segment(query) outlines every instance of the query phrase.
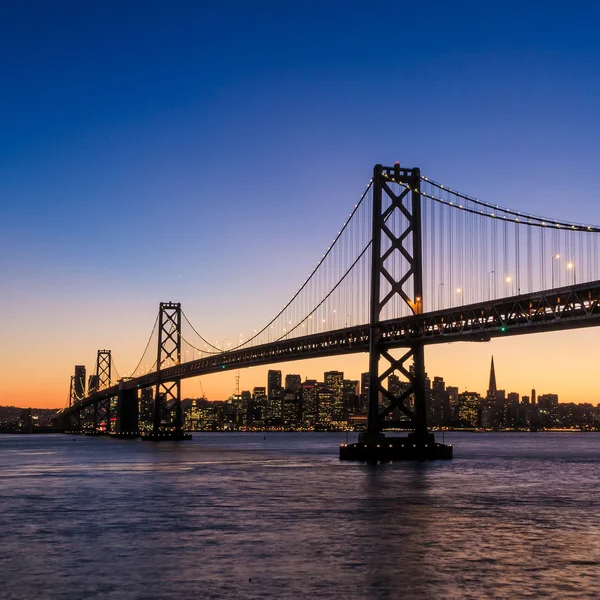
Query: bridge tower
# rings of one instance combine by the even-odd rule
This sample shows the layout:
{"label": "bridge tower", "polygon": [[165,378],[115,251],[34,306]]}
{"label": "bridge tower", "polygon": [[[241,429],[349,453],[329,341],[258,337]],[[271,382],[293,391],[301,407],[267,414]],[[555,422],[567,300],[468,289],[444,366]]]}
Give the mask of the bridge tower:
{"label": "bridge tower", "polygon": [[146,439],[186,439],[190,437],[183,434],[183,422],[181,406],[181,394],[180,381],[171,382],[161,378],[161,372],[164,368],[179,365],[181,361],[181,304],[169,302],[159,304],[158,341],[156,383],[152,435],[143,437]]}
{"label": "bridge tower", "polygon": [[[367,431],[359,437],[359,444],[345,445],[340,450],[340,458],[378,459],[395,458],[451,458],[451,448],[435,443],[433,434],[428,432],[425,384],[424,345],[421,341],[412,342],[400,358],[395,358],[386,346],[381,324],[384,309],[399,297],[415,316],[423,313],[423,281],[420,173],[418,168],[403,168],[397,162],[392,168],[375,165],[373,179],[373,203],[369,338],[369,386]],[[408,438],[384,438],[385,417],[397,409],[409,418],[413,431]],[[388,376],[400,372],[409,383],[402,394],[396,395],[389,390],[386,384]],[[398,269],[391,259],[396,253],[405,269]],[[380,396],[388,403],[380,408]],[[400,218],[392,218],[397,210]],[[379,364],[383,361],[387,362],[383,369]]]}
{"label": "bridge tower", "polygon": [[[81,410],[77,410],[67,422],[64,426],[64,428],[70,431],[75,431],[79,432],[82,428]],[[70,379],[69,404],[69,408],[75,405],[79,399],[76,392],[76,376],[72,375]]]}
{"label": "bridge tower", "polygon": [[75,395],[75,377],[73,374],[70,378],[69,400],[69,407],[72,407],[77,399]]}
{"label": "bridge tower", "polygon": [[[386,416],[395,409],[399,409],[410,419],[415,435],[421,438],[428,436],[426,415],[424,352],[422,343],[415,343],[398,360],[382,345],[382,334],[380,324],[382,311],[398,294],[414,315],[423,313],[422,235],[421,228],[420,175],[419,168],[406,169],[397,164],[391,168],[378,165],[374,166],[370,308],[369,395],[367,438],[374,438],[380,435]],[[398,397],[391,393],[383,383],[394,371],[399,371],[409,382],[407,390]],[[386,264],[396,250],[405,258],[408,267],[401,277]],[[387,222],[396,209],[403,215],[404,231],[394,232]],[[380,393],[390,403],[380,412],[379,404]],[[395,193],[390,186],[391,182],[404,185],[399,194]],[[389,292],[382,294],[382,280],[388,281]],[[389,366],[380,373],[380,359],[386,360]],[[414,408],[410,408],[407,403],[411,395],[414,399]],[[412,369],[408,369],[404,364],[412,358]]]}
{"label": "bridge tower", "polygon": [[[112,377],[112,363],[111,350],[102,349],[97,351],[97,357],[95,375],[96,388],[94,392],[101,390],[110,386]],[[93,430],[96,432],[98,424],[103,417],[105,420],[105,433],[109,434],[111,431],[111,399],[110,397],[103,400],[99,400],[94,403],[94,425]],[[89,390],[91,395],[93,390]]]}

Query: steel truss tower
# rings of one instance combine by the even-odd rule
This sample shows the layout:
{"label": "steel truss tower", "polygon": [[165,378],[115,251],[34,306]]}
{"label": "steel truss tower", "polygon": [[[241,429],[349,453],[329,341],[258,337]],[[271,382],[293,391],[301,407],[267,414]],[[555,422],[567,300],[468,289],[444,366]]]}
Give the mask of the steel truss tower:
{"label": "steel truss tower", "polygon": [[[111,350],[102,349],[97,351],[96,372],[95,370],[97,386],[96,392],[110,386],[112,379],[112,365]],[[105,421],[105,430],[107,434],[111,432],[111,398],[102,399],[94,403],[94,421],[93,428],[95,432],[99,423],[103,417]]]}
{"label": "steel truss tower", "polygon": [[[432,437],[428,432],[425,387],[424,347],[422,342],[414,342],[398,360],[382,345],[382,330],[380,325],[384,309],[399,297],[415,316],[423,312],[423,283],[420,172],[418,168],[406,169],[397,164],[393,167],[374,166],[370,308],[369,387],[368,425],[363,440],[375,440],[380,437],[387,416],[397,408],[408,417],[414,429],[413,436],[425,442]],[[408,382],[407,388],[399,397],[388,390],[384,380],[396,372],[400,372]],[[392,259],[399,254],[406,269],[401,274]],[[388,401],[387,405],[380,409],[379,396]],[[380,370],[380,362],[383,358],[389,364]],[[392,222],[400,223],[400,230],[392,226]],[[412,359],[412,364],[408,369],[406,363]],[[408,404],[412,397],[413,407]]]}
{"label": "steel truss tower", "polygon": [[70,378],[69,400],[69,407],[73,406],[75,403],[77,399],[75,393],[75,377],[73,374]]}
{"label": "steel truss tower", "polygon": [[[77,431],[81,430],[82,421],[81,414],[81,410],[76,410],[78,411],[73,412],[67,421],[65,428],[71,431]],[[70,379],[69,403],[69,407],[75,406],[81,399],[77,397],[76,390],[76,378],[73,374]]]}
{"label": "steel truss tower", "polygon": [[155,399],[153,421],[153,435],[157,435],[164,430],[170,432],[174,431],[175,435],[182,435],[182,422],[180,381],[170,382],[161,380],[161,369],[165,366],[179,365],[181,361],[181,303],[160,303],[159,312],[157,365]]}

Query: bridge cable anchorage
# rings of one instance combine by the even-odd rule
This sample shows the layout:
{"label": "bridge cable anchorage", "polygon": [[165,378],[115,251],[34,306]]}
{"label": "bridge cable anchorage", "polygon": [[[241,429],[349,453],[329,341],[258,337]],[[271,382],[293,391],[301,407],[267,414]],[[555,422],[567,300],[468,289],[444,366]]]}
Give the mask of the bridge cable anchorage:
{"label": "bridge cable anchorage", "polygon": [[[348,218],[337,234],[332,243],[324,254],[308,277],[297,291],[281,310],[261,329],[240,344],[234,345],[229,352],[247,346],[257,339],[263,334],[271,329],[279,317],[281,317],[313,279],[316,274],[327,258],[332,253],[334,248],[342,236],[361,207],[366,197],[372,186],[372,179],[368,184],[360,199],[350,214]],[[209,344],[216,349],[218,348],[212,344]],[[226,352],[223,348],[220,352]],[[303,309],[302,313],[308,312]],[[317,280],[317,288],[319,283]]]}

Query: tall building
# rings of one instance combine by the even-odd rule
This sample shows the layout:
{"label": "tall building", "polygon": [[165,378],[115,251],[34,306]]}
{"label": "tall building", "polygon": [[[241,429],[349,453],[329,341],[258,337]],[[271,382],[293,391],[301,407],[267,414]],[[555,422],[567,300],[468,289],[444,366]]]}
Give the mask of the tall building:
{"label": "tall building", "polygon": [[[399,376],[393,373],[388,376],[388,391],[395,396],[394,397],[398,398],[408,390],[409,384],[407,381],[401,380]],[[396,421],[405,420],[406,417],[400,409],[396,408],[386,416],[386,420],[391,421]],[[380,394],[379,400],[380,410],[389,405],[389,401]],[[412,394],[411,396],[406,402],[407,404],[414,402]]]}
{"label": "tall building", "polygon": [[324,387],[331,392],[332,401],[331,414],[331,422],[341,423],[344,419],[344,393],[343,372],[337,371],[324,372]]}
{"label": "tall building", "polygon": [[285,390],[291,392],[296,393],[300,393],[301,383],[301,376],[297,374],[288,374],[285,378]]}
{"label": "tall building", "polygon": [[350,415],[356,415],[360,414],[359,391],[359,382],[356,380],[344,380],[343,383],[344,420],[347,421]]}
{"label": "tall building", "polygon": [[445,391],[445,383],[443,377],[441,377],[435,376],[433,382],[432,387],[432,391],[436,392]]}
{"label": "tall building", "polygon": [[252,402],[252,393],[248,390],[243,390],[241,393],[241,397],[243,410],[243,414],[241,420],[243,425],[248,425],[250,422],[250,414]]}
{"label": "tall building", "polygon": [[251,403],[248,409],[249,424],[251,424],[258,427],[263,425],[264,421],[264,414],[266,410],[266,387],[255,387],[253,390]]}
{"label": "tall building", "polygon": [[318,419],[318,389],[316,380],[306,380],[301,384],[302,404],[302,425],[305,427],[314,427]]}
{"label": "tall building", "polygon": [[509,392],[507,396],[506,413],[505,426],[509,428],[517,428],[521,421],[525,422],[526,420],[519,410],[519,403],[520,397],[518,393],[514,392]]}
{"label": "tall building", "polygon": [[200,408],[197,404],[197,400],[192,400],[190,409],[186,411],[185,428],[191,431],[196,431],[200,429]]}
{"label": "tall building", "polygon": [[302,385],[301,376],[297,374],[288,374],[285,378],[285,389],[283,393],[281,416],[282,425],[286,428],[295,428],[300,424],[302,419],[301,386]]}
{"label": "tall building", "polygon": [[485,398],[481,399],[480,416],[480,424],[482,428],[490,429],[503,424],[504,418],[502,402],[499,401],[499,392],[497,388],[494,360],[492,355],[490,369],[488,389]]}
{"label": "tall building", "polygon": [[296,428],[300,419],[300,410],[299,395],[292,391],[285,391],[283,395],[282,406],[282,426],[287,429],[292,428]]}
{"label": "tall building", "polygon": [[361,373],[360,402],[360,407],[361,413],[366,414],[368,411],[369,382],[369,372]]}
{"label": "tall building", "polygon": [[324,373],[324,380],[325,386],[331,389],[342,386],[343,378],[344,375],[343,372],[337,371],[330,371]]}
{"label": "tall building", "polygon": [[263,419],[267,425],[275,426],[280,425],[282,414],[282,402],[283,398],[282,379],[281,371],[277,370],[268,370],[267,391],[267,405],[263,415]]}
{"label": "tall building", "polygon": [[153,395],[153,388],[149,387],[141,389],[141,396],[139,402],[139,415],[140,427],[144,430],[149,430],[152,426],[154,406]]}
{"label": "tall building", "polygon": [[459,420],[462,426],[469,427],[479,427],[480,423],[479,407],[480,403],[480,397],[478,393],[465,391],[459,395]]}
{"label": "tall building", "polygon": [[86,367],[83,365],[75,365],[74,384],[74,391],[76,398],[81,399],[85,398],[86,384]]}
{"label": "tall building", "polygon": [[317,406],[318,418],[317,420],[319,425],[324,428],[330,428],[335,420],[334,416],[335,400],[334,392],[322,383],[317,383],[316,387],[317,393]]}
{"label": "tall building", "polygon": [[538,397],[538,413],[541,424],[545,427],[551,427],[555,426],[558,413],[558,395],[554,394],[543,394]]}
{"label": "tall building", "polygon": [[450,424],[452,419],[450,408],[449,395],[445,388],[445,383],[442,377],[434,377],[432,388],[432,401],[430,404],[431,424],[434,426],[446,426]]}
{"label": "tall building", "polygon": [[459,415],[459,392],[458,387],[452,386],[447,386],[446,391],[448,394],[450,409],[451,418],[450,416],[451,423],[458,423]]}
{"label": "tall building", "polygon": [[279,393],[282,388],[282,374],[280,370],[269,370],[267,380],[267,394],[268,398],[272,398],[275,394]]}
{"label": "tall building", "polygon": [[489,381],[488,389],[486,397],[491,400],[496,401],[497,391],[496,378],[495,373],[494,360],[492,355],[491,362]]}
{"label": "tall building", "polygon": [[396,397],[400,396],[403,391],[402,381],[396,373],[391,373],[388,378],[388,391]]}

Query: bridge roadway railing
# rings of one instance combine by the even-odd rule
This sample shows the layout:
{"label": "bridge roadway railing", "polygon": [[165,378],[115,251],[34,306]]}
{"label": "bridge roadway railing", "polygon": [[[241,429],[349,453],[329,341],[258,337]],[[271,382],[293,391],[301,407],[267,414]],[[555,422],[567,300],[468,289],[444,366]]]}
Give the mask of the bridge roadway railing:
{"label": "bridge roadway railing", "polygon": [[[510,297],[384,321],[379,324],[383,345],[389,348],[407,347],[419,341],[429,344],[462,341],[488,341],[494,337],[579,328],[600,325],[600,281]],[[334,355],[367,352],[369,348],[369,325],[360,325],[231,351],[187,362],[161,370],[160,381],[170,381],[246,367]],[[75,412],[98,401],[118,394],[119,384],[99,391],[66,410]],[[153,372],[121,382],[121,389],[145,388],[156,385],[157,373]]]}

